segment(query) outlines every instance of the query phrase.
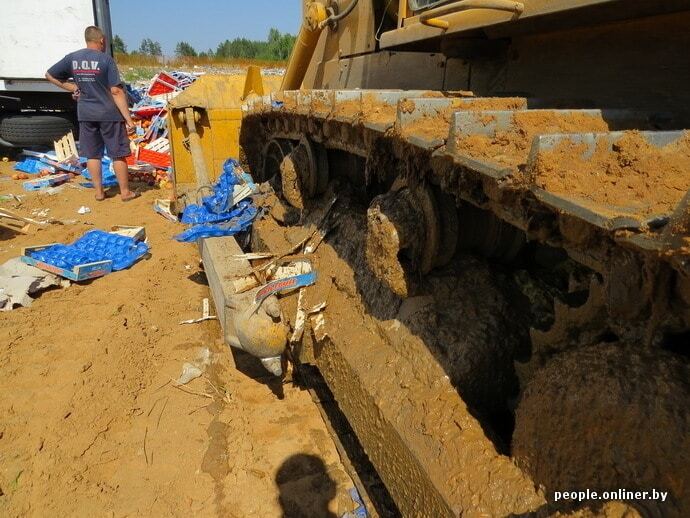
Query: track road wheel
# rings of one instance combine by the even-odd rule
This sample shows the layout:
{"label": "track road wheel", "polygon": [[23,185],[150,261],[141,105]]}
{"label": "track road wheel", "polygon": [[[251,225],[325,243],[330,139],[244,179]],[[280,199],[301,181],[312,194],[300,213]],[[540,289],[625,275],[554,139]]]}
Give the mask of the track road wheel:
{"label": "track road wheel", "polygon": [[292,150],[292,145],[289,140],[281,139],[271,139],[265,145],[262,152],[262,164],[261,177],[257,179],[261,182],[268,181],[275,188],[279,186],[280,170],[281,165],[286,156],[288,156]]}
{"label": "track road wheel", "polygon": [[447,264],[454,255],[457,244],[458,227],[457,210],[452,200],[435,187],[424,185],[410,187],[403,179],[398,179],[394,183],[389,192],[374,198],[367,212],[367,232],[366,251],[368,264],[377,277],[399,296],[405,298],[412,294],[415,273],[427,274],[434,268]]}
{"label": "track road wheel", "polygon": [[308,139],[303,138],[283,160],[280,167],[283,197],[294,207],[300,209],[305,208],[305,202],[316,194],[318,185],[319,163],[316,149]]}
{"label": "track road wheel", "polygon": [[601,344],[562,354],[554,359],[536,374],[523,393],[516,415],[516,426],[513,438],[513,455],[518,465],[533,477],[536,484],[544,485],[550,503],[554,498],[554,491],[590,490],[600,492],[620,489],[649,491],[653,489],[670,492],[666,502],[638,501],[628,503],[639,509],[644,516],[690,516],[690,369],[686,360],[659,350],[648,350],[615,344]]}

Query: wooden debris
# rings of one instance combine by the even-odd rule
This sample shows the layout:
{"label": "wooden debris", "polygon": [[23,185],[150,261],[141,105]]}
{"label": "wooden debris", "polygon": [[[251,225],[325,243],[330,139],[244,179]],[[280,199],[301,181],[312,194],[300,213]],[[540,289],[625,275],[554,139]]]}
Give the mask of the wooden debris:
{"label": "wooden debris", "polygon": [[74,160],[78,160],[79,157],[73,133],[70,131],[69,133],[60,139],[54,142],[54,148],[58,162],[64,162]]}
{"label": "wooden debris", "polygon": [[7,209],[0,208],[0,218],[10,219],[23,222],[27,224],[33,224],[42,226],[47,225],[48,221],[39,221],[31,218],[27,218],[19,215]]}
{"label": "wooden debris", "polygon": [[326,322],[324,314],[320,312],[311,317],[310,320],[314,336],[317,342],[323,342],[328,336],[326,328]]}
{"label": "wooden debris", "polygon": [[301,288],[299,292],[297,313],[295,323],[295,327],[290,340],[290,344],[294,345],[300,342],[303,336],[305,326],[307,317],[313,315],[318,314],[326,308],[326,301],[309,309],[303,308],[303,303],[305,288]]}
{"label": "wooden debris", "polygon": [[247,253],[243,254],[236,254],[231,257],[240,260],[257,260],[270,259],[276,256],[272,253]]}
{"label": "wooden debris", "polygon": [[256,287],[260,286],[261,283],[255,274],[251,274],[244,277],[237,279],[233,280],[233,286],[236,294],[240,294],[250,290]]}
{"label": "wooden debris", "polygon": [[184,325],[200,323],[205,321],[212,320],[216,320],[218,316],[210,315],[210,303],[208,298],[204,298],[202,304],[202,316],[201,318],[182,321],[181,320],[180,325]]}

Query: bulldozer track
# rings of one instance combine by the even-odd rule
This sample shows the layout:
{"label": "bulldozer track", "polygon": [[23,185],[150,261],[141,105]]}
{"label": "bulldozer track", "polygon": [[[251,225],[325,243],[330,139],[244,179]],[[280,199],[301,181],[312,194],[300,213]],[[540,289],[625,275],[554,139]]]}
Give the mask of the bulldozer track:
{"label": "bulldozer track", "polygon": [[[250,100],[244,106],[241,144],[255,178],[280,188],[278,164],[296,147],[302,146],[294,156],[311,156],[301,178],[296,170],[287,188],[298,190],[300,211],[324,191],[328,152],[343,152],[354,158],[360,173],[345,175],[368,203],[367,262],[374,276],[385,282],[400,299],[415,296],[415,281],[447,263],[462,243],[475,242],[480,255],[510,262],[527,243],[562,251],[588,273],[567,289],[578,302],[553,297],[551,326],[531,330],[531,360],[518,374],[523,388],[554,358],[563,353],[579,366],[579,349],[586,358],[593,345],[614,342],[631,345],[630,354],[659,350],[658,362],[676,365],[668,353],[690,330],[689,179],[672,166],[679,159],[682,172],[687,171],[688,133],[672,129],[674,122],[663,115],[624,110],[564,110],[532,108],[539,103],[523,98],[476,98],[464,93],[388,90],[309,90],[279,93]],[[493,513],[535,510],[543,496],[528,489],[531,483],[499,461],[491,468],[472,462],[473,469],[486,470],[508,487],[516,483],[521,501],[479,504],[437,480],[436,467],[426,463],[414,437],[401,422],[396,408],[382,410],[376,394],[400,389],[396,379],[365,380],[373,366],[334,339],[323,345],[319,366],[348,418],[355,416],[353,427],[374,463],[403,513],[417,508],[418,498],[426,499],[429,515],[457,515],[459,511],[483,507]],[[647,180],[647,190],[610,198],[602,181],[610,158],[616,167],[626,167],[646,161],[625,151],[628,140],[655,157],[665,173]],[[419,470],[414,482],[388,463],[378,436],[390,437],[405,469]],[[412,257],[394,275],[375,268],[378,255],[396,263],[403,249]],[[552,395],[541,396],[538,390],[530,393],[538,412]],[[431,362],[420,350],[416,359],[400,371]],[[371,429],[372,415],[381,415],[380,428]],[[523,445],[524,459],[534,455],[532,447]],[[582,185],[570,181],[576,174],[584,174]],[[466,448],[450,441],[441,448]],[[641,395],[642,408],[649,400]]]}
{"label": "bulldozer track", "polygon": [[[681,197],[675,207],[668,206],[664,212],[645,212],[632,204],[623,207],[584,201],[566,193],[549,191],[535,181],[535,170],[541,158],[563,142],[576,143],[579,155],[590,153],[604,142],[616,142],[625,132],[600,130],[606,126],[648,129],[656,124],[654,115],[622,110],[530,110],[527,98],[499,98],[447,97],[440,92],[420,91],[335,91],[315,90],[275,94],[246,103],[242,144],[255,172],[261,170],[259,144],[275,138],[297,140],[305,137],[329,149],[337,149],[362,157],[366,162],[367,182],[405,177],[410,184],[431,183],[460,201],[490,212],[524,233],[527,239],[566,250],[570,257],[606,278],[621,275],[618,270],[624,266],[628,272],[646,270],[655,278],[669,267],[685,280],[690,273],[690,254],[687,237],[688,196]],[[535,131],[527,148],[505,146],[500,162],[464,152],[461,141],[465,137],[491,136],[511,129],[515,116],[535,115],[548,120],[547,133]],[[684,138],[684,131],[643,131],[639,134],[653,145],[659,146]],[[625,297],[618,302],[644,304]],[[641,284],[654,285],[654,279],[645,278]]]}

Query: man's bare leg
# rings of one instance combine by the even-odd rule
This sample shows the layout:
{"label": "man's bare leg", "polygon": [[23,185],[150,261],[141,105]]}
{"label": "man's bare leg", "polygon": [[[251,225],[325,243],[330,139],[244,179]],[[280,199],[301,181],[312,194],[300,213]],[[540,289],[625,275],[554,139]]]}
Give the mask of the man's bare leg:
{"label": "man's bare leg", "polygon": [[96,200],[101,201],[105,199],[105,194],[102,183],[102,163],[101,159],[87,159],[87,168],[91,176],[92,181],[95,191],[95,196]]}
{"label": "man's bare leg", "polygon": [[128,166],[124,158],[113,159],[113,168],[115,172],[120,189],[121,200],[125,201],[131,199],[137,195],[129,189],[128,172]]}

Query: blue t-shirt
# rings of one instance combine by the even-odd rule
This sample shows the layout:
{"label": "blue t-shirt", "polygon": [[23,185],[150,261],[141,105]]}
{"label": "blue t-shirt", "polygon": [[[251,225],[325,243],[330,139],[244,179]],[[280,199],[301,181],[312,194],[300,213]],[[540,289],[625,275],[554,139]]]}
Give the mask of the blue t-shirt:
{"label": "blue t-shirt", "polygon": [[49,69],[48,74],[62,81],[73,78],[80,90],[80,94],[78,102],[78,120],[103,122],[112,121],[122,121],[123,117],[117,107],[112,96],[110,88],[122,84],[118,70],[113,58],[109,55],[97,50],[85,48],[69,54]]}

